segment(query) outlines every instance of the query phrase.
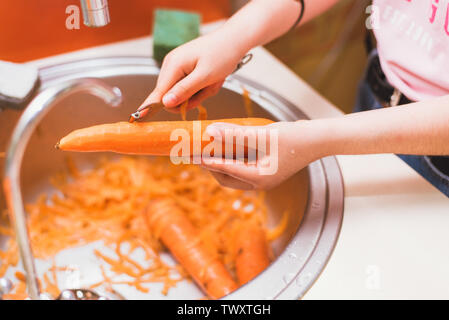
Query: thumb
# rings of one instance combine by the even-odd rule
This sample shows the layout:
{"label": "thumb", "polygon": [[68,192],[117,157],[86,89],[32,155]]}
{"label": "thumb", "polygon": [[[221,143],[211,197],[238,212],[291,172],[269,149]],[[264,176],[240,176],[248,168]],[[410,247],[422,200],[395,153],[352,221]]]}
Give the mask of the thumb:
{"label": "thumb", "polygon": [[209,136],[213,137],[218,140],[224,140],[229,139],[230,142],[234,142],[235,137],[235,144],[245,144],[245,140],[247,140],[249,144],[251,140],[252,141],[257,142],[258,133],[260,129],[263,129],[263,127],[255,126],[243,126],[231,123],[219,122],[214,123],[206,127],[206,132]]}

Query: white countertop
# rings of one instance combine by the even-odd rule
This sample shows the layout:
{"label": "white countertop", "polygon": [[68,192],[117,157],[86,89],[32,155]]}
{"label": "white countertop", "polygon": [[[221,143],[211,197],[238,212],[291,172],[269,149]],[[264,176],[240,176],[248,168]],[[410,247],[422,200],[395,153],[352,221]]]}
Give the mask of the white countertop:
{"label": "white countertop", "polygon": [[[304,298],[309,299],[449,299],[449,198],[447,198],[394,155],[373,155],[371,156],[339,156],[338,160],[343,174],[345,190],[345,212],[340,237],[330,260],[322,274]],[[255,48],[252,52],[254,56],[253,60],[238,72],[244,76],[271,88],[288,100],[297,105],[311,118],[341,116],[341,112],[316,92],[284,65],[263,48]],[[151,37],[145,37],[87,49],[35,61],[29,63],[40,67],[79,59],[98,57],[128,55],[151,56]],[[210,24],[203,31],[216,26]]]}

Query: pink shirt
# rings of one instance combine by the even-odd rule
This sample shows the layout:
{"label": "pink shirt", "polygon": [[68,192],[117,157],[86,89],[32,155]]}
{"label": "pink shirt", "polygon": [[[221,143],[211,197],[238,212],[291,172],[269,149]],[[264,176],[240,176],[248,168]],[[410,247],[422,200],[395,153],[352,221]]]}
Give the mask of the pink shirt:
{"label": "pink shirt", "polygon": [[449,94],[449,0],[373,0],[373,8],[372,21],[378,44],[378,48],[381,64],[389,82],[407,96],[410,100],[418,101]]}

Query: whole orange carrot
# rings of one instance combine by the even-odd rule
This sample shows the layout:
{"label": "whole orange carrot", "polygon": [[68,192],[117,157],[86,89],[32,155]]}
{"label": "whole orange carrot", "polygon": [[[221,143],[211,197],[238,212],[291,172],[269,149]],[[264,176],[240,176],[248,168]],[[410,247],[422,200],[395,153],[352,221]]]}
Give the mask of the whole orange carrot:
{"label": "whole orange carrot", "polygon": [[[82,129],[75,130],[60,140],[56,147],[62,150],[70,151],[89,152],[93,152],[108,151],[127,154],[161,155],[165,156],[170,155],[170,151],[179,141],[171,141],[170,136],[174,133],[176,129],[182,129],[189,134],[192,151],[194,142],[200,143],[201,151],[210,141],[202,141],[202,136],[207,126],[215,122],[223,122],[246,126],[262,126],[274,122],[263,118],[237,118],[235,119],[210,120],[198,121],[173,121],[134,123],[122,122],[98,125]],[[194,135],[194,127],[200,125],[200,132]]]}
{"label": "whole orange carrot", "polygon": [[162,242],[208,296],[212,298],[217,299],[222,297],[237,289],[237,285],[225,266],[219,259],[217,253],[212,253],[199,237],[199,233],[191,223],[174,203],[168,200],[154,200],[150,205],[145,212],[145,216],[150,229]]}
{"label": "whole orange carrot", "polygon": [[234,241],[236,252],[235,265],[237,277],[240,285],[244,284],[251,280],[270,265],[269,250],[266,235],[262,227],[253,223],[246,223],[248,224],[243,224],[237,229]]}

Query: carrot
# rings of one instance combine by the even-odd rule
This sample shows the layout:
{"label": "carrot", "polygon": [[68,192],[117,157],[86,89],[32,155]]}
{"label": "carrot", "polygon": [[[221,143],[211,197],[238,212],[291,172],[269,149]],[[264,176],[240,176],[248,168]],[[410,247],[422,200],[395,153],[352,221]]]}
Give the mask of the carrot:
{"label": "carrot", "polygon": [[186,100],[185,102],[181,104],[180,108],[180,112],[182,120],[185,121],[186,121],[187,108],[189,101],[190,100]]}
{"label": "carrot", "polygon": [[150,229],[164,244],[195,281],[211,298],[218,299],[230,293],[238,287],[231,275],[219,258],[217,253],[209,249],[206,243],[198,237],[199,233],[189,220],[177,206],[170,200],[153,200],[145,211],[146,219]]}
{"label": "carrot", "polygon": [[[37,258],[44,260],[48,259],[65,249],[77,247],[101,240],[108,247],[107,251],[100,250],[98,270],[104,278],[95,283],[86,284],[87,287],[118,284],[132,287],[146,293],[146,283],[159,283],[163,294],[188,277],[187,271],[179,264],[174,265],[166,263],[161,255],[162,243],[150,232],[143,213],[155,198],[173,200],[198,232],[196,241],[201,240],[210,251],[213,258],[218,251],[220,259],[231,272],[235,270],[235,229],[248,223],[257,223],[266,233],[267,211],[263,192],[248,192],[220,187],[213,177],[199,167],[183,165],[175,166],[166,158],[122,157],[114,161],[102,159],[91,170],[80,170],[75,163],[68,161],[69,174],[51,180],[58,192],[42,195],[26,206],[30,237],[34,253]],[[19,263],[19,253],[12,228],[9,224],[0,227],[0,234],[9,236],[4,248],[0,249],[0,277]],[[53,265],[47,271],[47,280],[41,277],[43,291],[56,291],[55,272],[63,272],[73,268]],[[25,282],[18,279],[13,293],[5,296],[11,299],[23,299],[27,297],[26,293]],[[136,250],[143,250],[145,262],[135,259],[141,256],[135,254]],[[276,235],[284,228],[275,227]],[[18,273],[15,277],[24,279],[23,275]],[[241,203],[236,209],[235,205],[236,201]],[[46,289],[49,279],[52,284]]]}
{"label": "carrot", "polygon": [[15,274],[16,279],[20,280],[18,281],[22,281],[25,282],[26,281],[26,277],[25,274],[24,274],[21,272],[20,271],[16,271]]}
{"label": "carrot", "polygon": [[252,101],[250,97],[250,93],[243,87],[242,86],[242,91],[243,91],[242,95],[244,103],[244,106],[248,117],[252,117],[253,116],[253,112]]}
{"label": "carrot", "polygon": [[251,280],[269,266],[270,262],[268,244],[266,237],[266,234],[263,228],[257,224],[249,222],[239,226],[236,232],[234,240],[236,252],[235,265],[237,277],[240,285],[244,284]]}
{"label": "carrot", "polygon": [[[136,123],[120,122],[116,123],[99,125],[74,131],[60,140],[56,147],[62,150],[71,151],[91,152],[108,151],[127,154],[139,154],[169,156],[172,148],[180,142],[177,141],[170,141],[170,137],[174,130],[179,129],[183,129],[190,134],[190,150],[193,150],[194,140],[200,140],[207,126],[215,122],[225,122],[245,126],[262,126],[272,123],[272,121],[264,118],[237,118],[235,119],[209,120],[201,121],[173,121]],[[201,134],[194,134],[194,122],[201,124]],[[201,146],[201,151],[211,141],[197,141]]]}
{"label": "carrot", "polygon": [[207,120],[208,114],[207,115],[207,110],[204,106],[200,105],[197,107],[198,111],[198,120]]}

